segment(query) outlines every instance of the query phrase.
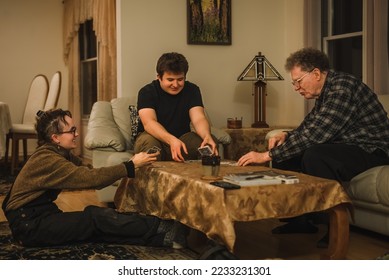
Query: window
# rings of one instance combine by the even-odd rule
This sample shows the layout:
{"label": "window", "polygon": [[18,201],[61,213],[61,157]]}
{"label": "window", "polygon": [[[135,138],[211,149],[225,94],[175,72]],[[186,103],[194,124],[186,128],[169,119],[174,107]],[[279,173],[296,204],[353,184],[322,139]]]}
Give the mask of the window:
{"label": "window", "polygon": [[89,20],[84,23],[80,25],[79,34],[80,62],[80,84],[81,106],[81,114],[83,118],[87,118],[91,111],[92,106],[97,100],[97,93],[98,89],[97,84],[97,42],[95,33],[93,29],[93,20]]}
{"label": "window", "polygon": [[334,70],[350,73],[362,80],[363,39],[362,34],[363,4],[363,0],[321,0],[321,13],[322,23],[321,28],[323,43],[322,48],[324,52],[326,52],[330,60],[330,65]]}

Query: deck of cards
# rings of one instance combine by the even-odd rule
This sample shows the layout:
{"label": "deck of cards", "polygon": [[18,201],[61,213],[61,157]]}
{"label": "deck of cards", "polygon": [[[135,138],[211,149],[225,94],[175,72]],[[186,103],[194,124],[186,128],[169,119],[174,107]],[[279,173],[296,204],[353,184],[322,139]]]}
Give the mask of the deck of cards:
{"label": "deck of cards", "polygon": [[153,154],[161,151],[161,148],[157,147],[158,146],[153,146],[153,147],[147,150],[147,154]]}
{"label": "deck of cards", "polygon": [[202,157],[205,156],[211,156],[213,153],[212,149],[208,146],[206,146],[198,148],[198,150]]}

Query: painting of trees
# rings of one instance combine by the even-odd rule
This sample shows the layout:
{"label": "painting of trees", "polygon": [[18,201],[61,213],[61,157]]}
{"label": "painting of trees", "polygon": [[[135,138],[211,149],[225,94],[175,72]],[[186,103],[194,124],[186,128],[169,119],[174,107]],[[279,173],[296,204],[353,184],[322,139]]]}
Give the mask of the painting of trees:
{"label": "painting of trees", "polygon": [[208,44],[231,45],[231,0],[187,0],[188,31],[188,44]]}

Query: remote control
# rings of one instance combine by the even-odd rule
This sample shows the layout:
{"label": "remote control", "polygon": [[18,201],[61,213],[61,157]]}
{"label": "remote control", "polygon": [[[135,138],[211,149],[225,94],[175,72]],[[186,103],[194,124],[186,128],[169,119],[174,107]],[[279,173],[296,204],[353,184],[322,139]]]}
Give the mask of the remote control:
{"label": "remote control", "polygon": [[242,188],[240,186],[229,182],[223,181],[214,181],[209,183],[212,184],[212,185],[226,189],[238,189]]}

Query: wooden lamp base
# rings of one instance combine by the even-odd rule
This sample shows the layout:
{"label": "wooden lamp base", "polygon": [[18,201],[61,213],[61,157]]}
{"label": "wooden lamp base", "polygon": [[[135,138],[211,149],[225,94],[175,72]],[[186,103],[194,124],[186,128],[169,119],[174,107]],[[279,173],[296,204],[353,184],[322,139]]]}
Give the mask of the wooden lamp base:
{"label": "wooden lamp base", "polygon": [[266,122],[266,83],[262,81],[258,80],[254,85],[254,115],[255,119],[253,125],[252,123],[251,127],[256,128],[268,128],[269,126]]}

